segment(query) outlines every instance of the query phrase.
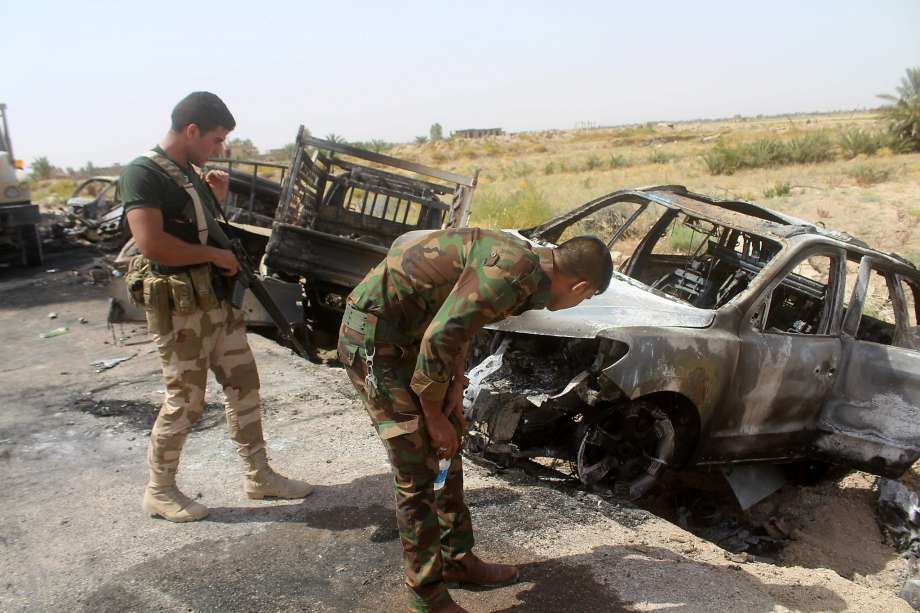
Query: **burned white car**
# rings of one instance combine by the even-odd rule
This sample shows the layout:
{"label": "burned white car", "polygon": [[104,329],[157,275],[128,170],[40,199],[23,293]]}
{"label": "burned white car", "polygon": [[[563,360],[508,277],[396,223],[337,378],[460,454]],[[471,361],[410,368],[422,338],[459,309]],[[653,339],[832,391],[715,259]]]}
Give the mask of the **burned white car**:
{"label": "burned white car", "polygon": [[583,484],[634,500],[649,490],[664,469],[721,466],[745,508],[781,484],[773,475],[777,464],[805,461],[840,464],[891,477],[899,476],[920,457],[920,273],[908,260],[872,249],[851,237],[744,202],[715,200],[674,186],[613,192],[534,228],[515,232],[535,244],[551,245],[578,234],[595,234],[609,243],[616,269],[608,291],[571,310],[529,312],[488,327],[472,342],[465,410],[470,426],[466,451],[504,465],[518,458],[568,459]]}

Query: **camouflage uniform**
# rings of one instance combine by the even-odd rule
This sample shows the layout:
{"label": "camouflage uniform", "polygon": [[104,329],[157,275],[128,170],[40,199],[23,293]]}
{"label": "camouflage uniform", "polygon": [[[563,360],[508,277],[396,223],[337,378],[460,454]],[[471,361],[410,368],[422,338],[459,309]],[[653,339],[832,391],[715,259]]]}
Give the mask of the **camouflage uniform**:
{"label": "camouflage uniform", "polygon": [[[464,502],[461,454],[454,455],[444,487],[436,495],[432,487],[438,470],[438,457],[427,433],[419,399],[443,402],[458,360],[464,360],[469,338],[485,325],[529,309],[543,308],[548,298],[553,259],[551,249],[531,248],[527,243],[502,233],[469,228],[415,233],[397,240],[386,257],[350,294],[337,348],[350,380],[361,395],[393,467],[399,532],[403,547],[407,586],[412,593],[411,610],[426,611],[451,601],[442,578],[442,567],[459,561],[471,550],[474,541],[469,511]],[[367,379],[368,348],[372,356],[376,390]]]}
{"label": "camouflage uniform", "polygon": [[152,334],[159,351],[166,388],[165,398],[151,434],[147,460],[152,471],[176,472],[181,451],[188,433],[202,415],[208,370],[212,370],[226,397],[226,416],[231,438],[237,444],[241,457],[250,456],[265,448],[262,431],[258,371],[247,340],[242,313],[224,301],[216,308],[208,310],[197,309],[189,314],[172,313],[172,330],[164,334]]}
{"label": "camouflage uniform", "polygon": [[[183,495],[174,484],[181,452],[189,432],[203,413],[208,369],[212,370],[226,393],[225,409],[230,435],[246,465],[244,489],[249,498],[277,497],[298,498],[311,493],[310,484],[284,478],[273,471],[268,464],[262,429],[258,371],[248,343],[242,312],[229,304],[227,281],[209,264],[169,267],[139,256],[132,260],[126,279],[133,300],[147,311],[148,327],[158,348],[166,389],[165,398],[151,433],[147,456],[150,476],[144,498],[145,511],[176,521],[194,521],[207,515],[207,508]],[[186,241],[215,244],[208,234],[204,215],[214,217],[217,206],[210,189],[192,167],[179,167],[159,147],[131,162],[119,179],[126,212],[136,208],[157,208],[162,212],[164,231]]]}

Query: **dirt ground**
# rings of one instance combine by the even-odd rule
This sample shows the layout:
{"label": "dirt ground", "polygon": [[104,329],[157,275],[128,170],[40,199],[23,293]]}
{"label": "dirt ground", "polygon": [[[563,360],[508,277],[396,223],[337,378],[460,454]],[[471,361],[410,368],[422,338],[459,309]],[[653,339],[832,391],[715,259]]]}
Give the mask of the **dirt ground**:
{"label": "dirt ground", "polygon": [[[404,611],[400,556],[387,461],[367,418],[340,369],[309,364],[262,336],[249,334],[262,376],[266,434],[273,463],[280,471],[315,483],[316,493],[302,501],[250,501],[242,495],[241,464],[223,426],[220,394],[212,379],[205,416],[187,443],[180,472],[181,487],[212,509],[205,522],[178,525],[146,517],[141,510],[147,437],[163,392],[155,350],[141,327],[105,327],[107,288],[93,282],[93,255],[80,250],[52,254],[41,271],[0,270],[0,507],[0,609],[7,611]],[[774,557],[763,562],[736,556],[645,510],[574,490],[518,469],[501,472],[467,462],[466,489],[482,556],[521,564],[524,578],[514,586],[486,591],[453,591],[458,602],[473,611],[905,611],[911,608],[896,596],[906,565],[883,541],[875,522],[872,477],[857,473],[812,487],[787,486],[751,513],[782,518],[795,538]],[[102,372],[92,362],[130,356],[129,360]],[[66,325],[68,332],[43,340],[39,334]]]}

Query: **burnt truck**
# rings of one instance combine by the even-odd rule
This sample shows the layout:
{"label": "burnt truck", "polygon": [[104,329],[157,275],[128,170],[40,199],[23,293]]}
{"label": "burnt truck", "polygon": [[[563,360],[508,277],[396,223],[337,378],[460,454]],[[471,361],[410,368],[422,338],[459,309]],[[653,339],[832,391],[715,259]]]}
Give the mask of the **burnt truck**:
{"label": "burnt truck", "polygon": [[[478,174],[465,176],[344,144],[309,137],[302,125],[298,131],[293,157],[286,172],[271,231],[248,228],[249,232],[266,236],[264,272],[280,290],[282,283],[299,291],[297,314],[307,343],[321,349],[334,347],[347,296],[369,270],[382,260],[392,242],[407,231],[463,226],[467,223]],[[255,318],[255,310],[247,315]]]}
{"label": "burnt truck", "polygon": [[595,234],[608,244],[617,266],[607,291],[566,311],[532,311],[487,327],[471,344],[465,412],[470,431],[465,440],[466,452],[503,465],[521,459],[572,464],[572,471],[586,487],[634,500],[649,491],[665,471],[696,467],[721,468],[745,509],[780,486],[792,465],[802,468],[831,463],[897,478],[920,458],[920,271],[906,259],[876,250],[855,238],[742,201],[718,200],[675,186],[615,191],[537,226],[509,232],[539,246],[552,246],[575,234]]}
{"label": "burnt truck", "polygon": [[6,105],[0,102],[0,262],[11,265],[38,266],[43,262],[42,244],[38,229],[41,221],[39,207],[31,202],[31,190],[29,178],[23,170],[23,161],[15,159],[6,118]]}

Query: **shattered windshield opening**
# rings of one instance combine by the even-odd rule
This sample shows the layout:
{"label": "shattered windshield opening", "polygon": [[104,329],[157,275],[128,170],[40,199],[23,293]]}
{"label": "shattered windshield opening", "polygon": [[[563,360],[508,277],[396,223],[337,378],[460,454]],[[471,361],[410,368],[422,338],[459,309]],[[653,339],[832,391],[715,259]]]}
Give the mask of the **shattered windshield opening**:
{"label": "shattered windshield opening", "polygon": [[771,240],[699,217],[680,209],[672,209],[655,202],[620,202],[590,214],[566,228],[559,242],[580,234],[593,234],[608,243],[616,270],[654,291],[699,308],[714,309],[722,307],[748,287],[751,281],[780,250],[780,246]]}

